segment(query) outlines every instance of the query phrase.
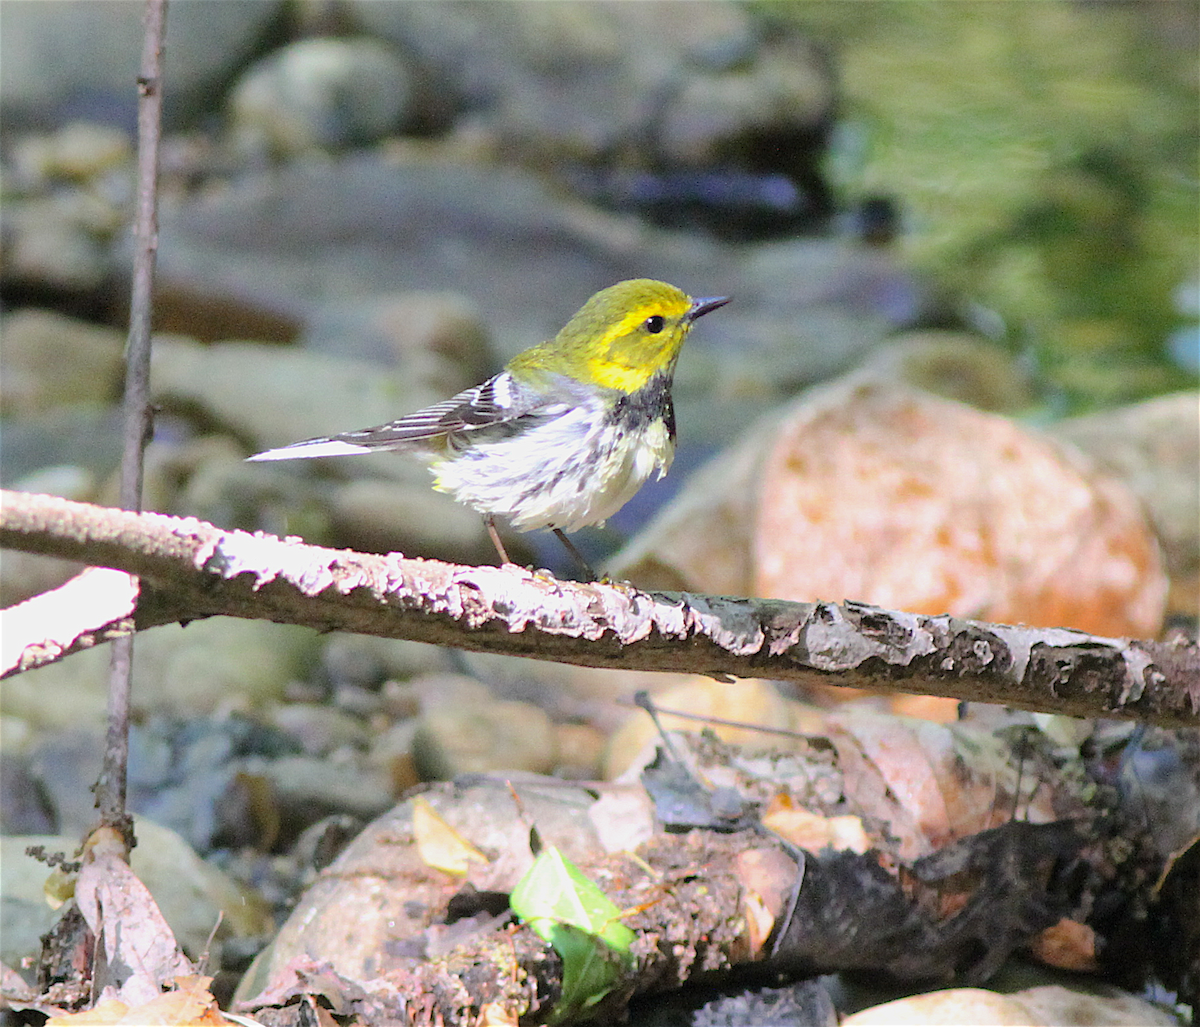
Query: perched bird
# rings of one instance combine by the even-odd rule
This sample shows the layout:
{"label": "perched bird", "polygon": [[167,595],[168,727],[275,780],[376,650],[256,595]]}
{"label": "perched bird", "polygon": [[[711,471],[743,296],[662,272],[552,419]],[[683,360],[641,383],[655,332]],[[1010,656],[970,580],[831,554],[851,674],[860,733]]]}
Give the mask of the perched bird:
{"label": "perched bird", "polygon": [[669,283],[639,278],[618,283],[593,295],[554,338],[516,354],[499,374],[444,401],[382,425],[267,450],[247,459],[257,461],[348,455],[384,450],[407,451],[429,462],[436,488],[480,512],[503,563],[510,562],[494,526],[494,517],[503,516],[519,531],[551,528],[590,574],[590,567],[564,533],[603,522],[626,504],[656,470],[661,479],[672,462],[676,433],[671,391],[674,368],[681,348],[696,319],[728,303],[728,296],[693,299]]}

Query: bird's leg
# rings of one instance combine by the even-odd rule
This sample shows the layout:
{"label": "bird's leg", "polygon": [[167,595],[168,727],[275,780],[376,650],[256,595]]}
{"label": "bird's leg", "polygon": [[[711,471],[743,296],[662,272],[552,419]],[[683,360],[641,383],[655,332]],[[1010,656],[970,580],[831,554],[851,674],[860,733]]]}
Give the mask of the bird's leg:
{"label": "bird's leg", "polygon": [[483,518],[486,528],[495,547],[503,565],[507,565],[512,563],[502,543],[494,523],[494,518],[490,515],[484,515]]}
{"label": "bird's leg", "polygon": [[593,582],[598,580],[596,573],[578,549],[565,533],[560,528],[554,528],[553,531],[568,551],[584,570],[588,580]]}

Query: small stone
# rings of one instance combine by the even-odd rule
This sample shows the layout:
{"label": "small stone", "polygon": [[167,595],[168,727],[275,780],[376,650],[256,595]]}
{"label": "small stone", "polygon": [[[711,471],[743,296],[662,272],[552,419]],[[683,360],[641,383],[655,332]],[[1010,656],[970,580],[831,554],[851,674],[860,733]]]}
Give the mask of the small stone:
{"label": "small stone", "polygon": [[556,750],[560,755],[560,761],[554,769],[555,775],[573,779],[595,779],[599,774],[607,741],[604,735],[595,728],[584,724],[555,724]]}
{"label": "small stone", "polygon": [[60,405],[82,403],[110,403],[120,398],[123,375],[124,334],[113,329],[99,327],[49,311],[26,307],[0,319],[0,331],[3,337],[4,373],[0,381],[0,399],[8,417],[31,414]]}
{"label": "small stone", "polygon": [[62,127],[50,135],[28,135],[17,139],[12,148],[12,160],[16,174],[26,185],[38,183],[48,178],[88,179],[104,171],[128,163],[133,157],[132,141],[124,130],[116,126],[85,122],[73,122]]}
{"label": "small stone", "polygon": [[361,721],[342,710],[325,705],[296,703],[275,706],[268,714],[266,719],[277,728],[297,741],[309,756],[322,756],[342,746],[365,747],[368,734]]}
{"label": "small stone", "polygon": [[382,732],[372,740],[366,762],[371,766],[387,773],[391,780],[394,793],[398,795],[420,782],[413,753],[414,739],[419,723],[413,718],[393,725]]}
{"label": "small stone", "polygon": [[548,773],[559,760],[553,724],[543,710],[528,703],[495,701],[471,706],[443,706],[422,715],[413,741],[413,755],[422,780],[451,780],[463,773],[507,770]]}
{"label": "small stone", "polygon": [[389,808],[394,800],[391,776],[381,770],[369,768],[364,760],[342,762],[309,756],[289,756],[276,759],[248,761],[247,770],[262,776],[271,786],[279,812],[284,839],[292,838],[305,828],[327,815],[346,814],[364,818],[373,818]]}
{"label": "small stone", "polygon": [[334,704],[338,709],[356,717],[364,719],[369,718],[379,713],[382,707],[382,701],[377,691],[352,684],[338,685],[334,690],[333,699]]}
{"label": "small stone", "polygon": [[900,381],[939,396],[968,404],[979,409],[1005,413],[1017,413],[1028,408],[1035,401],[1032,377],[1007,350],[978,337],[962,332],[928,330],[903,334],[880,346],[853,374],[856,380],[890,384]]}
{"label": "small stone", "polygon": [[384,43],[368,38],[341,39],[315,38],[292,43],[254,65],[233,89],[230,104],[234,135],[244,148],[278,154],[293,154],[315,149],[340,149],[348,146],[369,144],[398,129],[408,113],[411,95],[410,74],[402,58]]}
{"label": "small stone", "polygon": [[6,242],[5,271],[7,278],[52,289],[84,292],[102,287],[110,271],[111,257],[108,251],[106,233],[97,231],[89,222],[98,219],[94,203],[84,199],[82,211],[70,195],[12,201],[6,205],[6,223],[12,237]]}
{"label": "small stone", "polygon": [[341,633],[328,637],[324,643],[321,660],[323,670],[333,684],[354,684],[374,689],[387,679],[402,681],[424,674],[445,671],[449,665],[446,650],[433,645],[405,640]]}

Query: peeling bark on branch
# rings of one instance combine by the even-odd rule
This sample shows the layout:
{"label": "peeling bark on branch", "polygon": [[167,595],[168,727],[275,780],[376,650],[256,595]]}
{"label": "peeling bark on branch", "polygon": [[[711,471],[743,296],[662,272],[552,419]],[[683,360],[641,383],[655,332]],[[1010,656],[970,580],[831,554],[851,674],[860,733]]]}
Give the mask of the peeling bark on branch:
{"label": "peeling bark on branch", "polygon": [[[563,581],[513,566],[477,567],[311,546],[295,540],[221,529],[199,519],[140,514],[7,490],[0,495],[0,546],[79,560],[136,574],[142,585],[135,617],[137,629],[213,615],[256,618],[590,666],[776,679],[948,696],[1085,717],[1113,716],[1137,718],[1166,726],[1200,725],[1200,649],[1195,645],[1107,639],[1071,630],[1019,627],[885,610],[857,603],[804,603],[683,593],[647,593],[625,585]],[[29,637],[8,674],[47,662],[41,637]],[[65,652],[84,647],[107,620],[102,619]]]}

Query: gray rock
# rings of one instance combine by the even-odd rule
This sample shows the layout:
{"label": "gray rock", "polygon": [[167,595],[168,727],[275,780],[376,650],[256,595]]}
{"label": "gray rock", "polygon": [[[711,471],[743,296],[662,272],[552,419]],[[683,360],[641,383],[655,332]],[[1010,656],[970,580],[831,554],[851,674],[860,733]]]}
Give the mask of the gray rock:
{"label": "gray rock", "polygon": [[418,675],[450,670],[448,651],[440,647],[412,641],[351,634],[334,634],[324,642],[321,660],[323,671],[334,684],[355,684],[367,687],[377,687],[389,679],[407,680]]}
{"label": "gray rock", "polygon": [[133,144],[130,135],[119,127],[88,122],[72,122],[51,133],[42,134],[36,133],[23,134],[14,141],[11,153],[13,176],[22,190],[47,186],[51,180],[87,180],[113,169],[121,169],[132,174]]}
{"label": "gray rock", "polygon": [[[401,482],[372,479],[362,479],[346,483],[335,490],[329,500],[333,536],[337,544],[373,552],[396,552],[462,563],[480,563],[497,557],[481,517],[474,511],[433,490],[431,475],[414,461],[414,480]],[[378,458],[388,462],[404,460],[404,456],[382,455]],[[522,552],[517,548],[512,555],[515,560]]]}
{"label": "gray rock", "polygon": [[104,720],[86,721],[81,719],[77,724],[43,733],[38,743],[30,747],[28,768],[32,779],[37,783],[53,823],[52,832],[81,835],[93,825],[97,816],[94,797],[90,788],[99,776],[104,748]]}
{"label": "gray rock", "polygon": [[54,312],[25,307],[0,319],[0,335],[3,339],[4,374],[0,380],[0,401],[4,406],[7,418],[48,410],[54,406],[86,402],[107,403],[119,400],[123,381],[125,336],[122,332],[85,323]]}
{"label": "gray rock", "polygon": [[80,468],[95,482],[101,482],[119,468],[121,456],[121,412],[118,406],[84,404],[54,407],[41,413],[4,419],[3,445],[0,449],[0,478],[6,488],[14,488],[23,479],[36,481],[47,469],[70,466]]}
{"label": "gray rock", "polygon": [[477,384],[499,369],[500,360],[491,349],[488,330],[480,311],[466,296],[451,292],[410,292],[349,303],[336,301],[316,311],[296,342],[307,349],[404,368],[405,375],[424,384],[445,397]]}
{"label": "gray rock", "polygon": [[[121,0],[67,0],[49,5],[37,0],[6,0],[0,46],[0,100],[10,117],[42,124],[88,117],[133,127],[135,123],[136,83],[143,42],[142,8]],[[164,101],[167,126],[178,124],[196,111],[212,111],[216,87],[251,51],[266,28],[278,17],[284,5],[276,0],[194,0],[171,7],[166,23],[167,84]]]}
{"label": "gray rock", "polygon": [[451,780],[461,774],[491,771],[525,771],[546,774],[558,764],[557,739],[550,718],[542,709],[529,703],[492,700],[474,704],[457,704],[428,711],[421,716],[413,740],[413,756],[418,773],[423,780]]}
{"label": "gray rock", "polygon": [[394,800],[391,775],[381,770],[368,766],[365,760],[335,761],[307,756],[290,756],[272,760],[248,761],[245,773],[261,775],[270,785],[278,811],[284,838],[294,837],[307,827],[329,814],[347,814],[364,818],[375,817],[390,807]]}
{"label": "gray rock", "polygon": [[16,834],[51,834],[56,828],[54,813],[49,800],[31,767],[29,758],[24,754],[0,750],[0,833],[5,835]]}
{"label": "gray rock", "polygon": [[106,236],[94,230],[88,219],[90,201],[70,194],[6,201],[5,221],[11,239],[6,247],[5,274],[8,279],[49,289],[84,292],[101,286],[112,269],[112,259]]}
{"label": "gray rock", "polygon": [[[229,342],[206,346],[183,339],[162,339],[155,342],[152,360],[153,399],[167,408],[201,409],[210,421],[225,426],[258,450],[313,437],[389,421],[400,414],[443,398],[409,381],[400,373],[388,374],[375,365],[294,349],[244,342]],[[377,473],[385,473],[390,460],[374,461]]]}
{"label": "gray rock", "polygon": [[[134,709],[203,714],[219,709],[251,708],[280,697],[290,678],[301,676],[314,655],[316,636],[309,629],[233,618],[215,618],[191,623],[186,629],[172,624],[139,634],[134,662],[133,701]],[[77,653],[59,662],[18,675],[7,682],[0,696],[0,712],[20,716],[36,727],[51,728],[104,723],[110,653],[102,646]]]}
{"label": "gray rock", "polygon": [[232,130],[239,146],[252,152],[264,151],[276,154],[296,154],[310,150],[335,149],[372,143],[400,127],[406,121],[411,101],[410,73],[400,55],[383,43],[369,38],[314,38],[291,43],[252,66],[235,86],[230,99]]}
{"label": "gray rock", "polygon": [[543,161],[549,156],[588,160],[626,151],[636,163],[663,159],[695,165],[728,153],[749,135],[768,129],[795,138],[827,118],[832,108],[833,84],[828,69],[792,30],[763,39],[747,9],[732,3],[619,4],[587,2],[438,5],[430,3],[383,4],[353,0],[346,7],[361,25],[417,55],[461,111],[496,135],[506,149],[518,148]]}
{"label": "gray rock", "polygon": [[368,733],[361,720],[335,708],[311,703],[288,703],[279,705],[269,711],[266,718],[272,725],[298,742],[308,756],[322,756],[342,747],[366,748]]}
{"label": "gray rock", "polygon": [[1168,608],[1174,613],[1195,618],[1200,611],[1200,433],[1196,432],[1200,398],[1195,392],[1179,392],[1104,412],[1066,420],[1053,427],[1050,433],[1079,447],[1104,468],[1122,479],[1140,499],[1149,515],[1163,551],[1171,581]]}

